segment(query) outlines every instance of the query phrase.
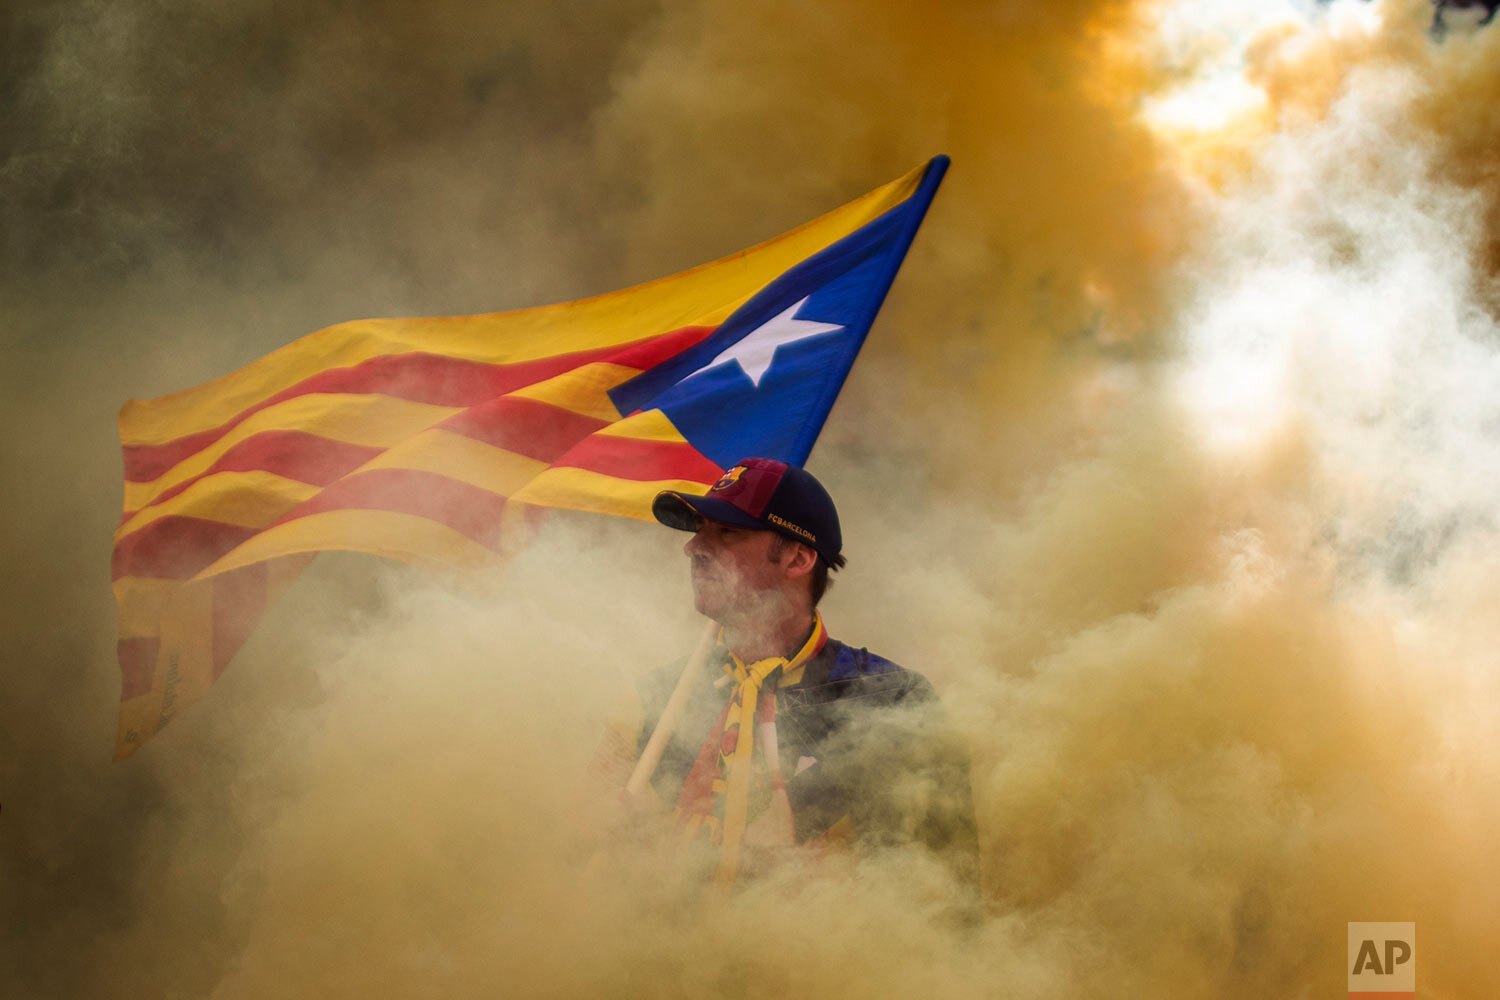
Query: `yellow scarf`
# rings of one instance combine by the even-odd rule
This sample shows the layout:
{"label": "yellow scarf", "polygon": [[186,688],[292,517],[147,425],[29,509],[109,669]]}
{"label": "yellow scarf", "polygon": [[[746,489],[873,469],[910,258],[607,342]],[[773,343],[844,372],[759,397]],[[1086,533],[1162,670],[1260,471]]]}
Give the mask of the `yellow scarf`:
{"label": "yellow scarf", "polygon": [[[775,697],[761,701],[760,694],[768,684],[773,693],[779,685],[799,682],[806,662],[823,649],[828,635],[820,615],[815,611],[813,627],[807,640],[792,658],[772,657],[746,664],[729,651],[725,680],[735,684],[730,700],[698,756],[679,797],[677,813],[687,839],[694,839],[705,826],[721,851],[715,879],[722,885],[732,884],[736,876],[747,817],[757,715],[764,722],[774,721]],[[779,760],[766,760],[774,782],[781,779]]]}

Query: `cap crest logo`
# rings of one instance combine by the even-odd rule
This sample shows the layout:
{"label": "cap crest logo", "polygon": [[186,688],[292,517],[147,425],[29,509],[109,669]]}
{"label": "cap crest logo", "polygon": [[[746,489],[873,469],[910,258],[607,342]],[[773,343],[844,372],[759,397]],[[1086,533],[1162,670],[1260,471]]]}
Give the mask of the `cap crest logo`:
{"label": "cap crest logo", "polygon": [[735,466],[729,470],[711,487],[710,492],[718,492],[728,488],[738,481],[741,476],[746,470],[746,466]]}

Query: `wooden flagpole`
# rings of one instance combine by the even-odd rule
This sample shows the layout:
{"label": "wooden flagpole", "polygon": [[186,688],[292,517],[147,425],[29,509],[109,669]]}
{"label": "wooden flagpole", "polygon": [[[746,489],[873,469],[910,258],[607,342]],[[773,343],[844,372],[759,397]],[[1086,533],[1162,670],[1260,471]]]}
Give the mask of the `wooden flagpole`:
{"label": "wooden flagpole", "polygon": [[626,792],[634,797],[644,791],[659,763],[668,742],[683,712],[689,697],[703,673],[707,659],[715,644],[719,628],[718,624],[711,620],[706,623],[696,648],[672,692],[645,747],[642,752],[626,785]]}

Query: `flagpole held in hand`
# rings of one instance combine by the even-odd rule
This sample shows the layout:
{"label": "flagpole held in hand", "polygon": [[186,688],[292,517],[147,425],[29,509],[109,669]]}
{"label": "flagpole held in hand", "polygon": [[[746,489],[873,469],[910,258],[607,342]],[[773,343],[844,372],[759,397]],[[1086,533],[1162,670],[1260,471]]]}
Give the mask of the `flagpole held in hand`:
{"label": "flagpole held in hand", "polygon": [[689,696],[703,673],[708,657],[716,642],[719,626],[711,620],[706,623],[698,644],[669,698],[653,731],[626,785],[626,792],[634,797],[644,791],[659,763],[668,742],[683,712]]}

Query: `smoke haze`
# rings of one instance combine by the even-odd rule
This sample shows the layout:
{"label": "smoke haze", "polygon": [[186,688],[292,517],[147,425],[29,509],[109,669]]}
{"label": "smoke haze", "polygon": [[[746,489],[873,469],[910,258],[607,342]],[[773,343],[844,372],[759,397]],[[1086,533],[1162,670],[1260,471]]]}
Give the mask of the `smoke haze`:
{"label": "smoke haze", "polygon": [[[0,688],[0,981],[14,997],[837,995],[1311,997],[1342,991],[1346,921],[1416,920],[1424,996],[1483,997],[1489,944],[1500,936],[1500,690],[1496,500],[1500,500],[1500,31],[1451,10],[1440,41],[1424,0],[1302,3],[735,3],[367,4],[106,4],[77,0],[0,12],[0,293],[5,672]],[[809,464],[839,501],[850,564],[823,605],[833,633],[928,674],[972,750],[987,920],[957,933],[938,914],[952,888],[923,857],[872,857],[847,879],[790,870],[717,909],[648,844],[625,844],[605,873],[584,873],[592,849],[583,776],[606,715],[637,674],[683,654],[696,634],[679,535],[649,525],[557,516],[516,560],[478,581],[445,581],[354,555],[321,558],[271,614],[209,696],[125,762],[109,763],[120,687],[106,558],[120,498],[117,407],[211,379],[319,326],[360,316],[474,313],[577,298],[670,273],[769,238],[943,151],[955,164]]]}

